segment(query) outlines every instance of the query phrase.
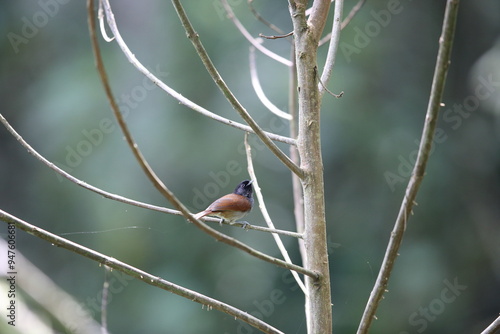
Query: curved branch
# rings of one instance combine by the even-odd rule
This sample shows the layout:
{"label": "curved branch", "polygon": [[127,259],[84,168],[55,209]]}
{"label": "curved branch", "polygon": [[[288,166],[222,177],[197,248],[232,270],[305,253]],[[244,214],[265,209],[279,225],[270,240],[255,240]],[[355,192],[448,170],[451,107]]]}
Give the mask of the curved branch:
{"label": "curved branch", "polygon": [[[256,196],[258,200],[260,210],[268,226],[273,229],[275,228],[270,216],[267,210],[263,196],[257,180],[253,166],[251,151],[251,147],[248,142],[247,138],[249,133],[246,133],[244,140],[249,174],[253,182],[254,187]],[[273,237],[282,255],[286,262],[292,263],[291,259],[283,243],[278,235],[274,234],[273,233]],[[299,275],[293,271],[291,272],[297,283],[302,290],[307,297],[307,291],[305,286]]]}
{"label": "curved branch", "polygon": [[439,111],[443,93],[450,60],[455,28],[458,11],[459,0],[448,0],[447,2],[441,36],[439,42],[439,48],[425,122],[419,148],[416,162],[403,199],[397,219],[395,223],[377,279],[371,293],[365,309],[358,329],[357,334],[366,334],[375,316],[376,311],[386,289],[404,234],[407,222],[411,213],[421,183],[423,179],[430,154]]}
{"label": "curved branch", "polygon": [[282,150],[278,148],[276,144],[270,140],[233,94],[220,75],[212,62],[200,40],[198,35],[191,24],[179,0],[171,0],[174,6],[180,19],[182,24],[186,31],[188,37],[191,41],[204,65],[214,81],[227,99],[233,107],[254,131],[254,132],[278,159],[293,172],[300,177],[303,178],[304,174],[303,170],[292,161]]}
{"label": "curved branch", "polygon": [[[155,84],[175,99],[181,104],[203,115],[219,122],[223,124],[228,125],[241,130],[254,133],[254,131],[251,127],[222,117],[204,108],[185,97],[167,85],[161,80],[153,74],[140,62],[137,59],[125,43],[118,29],[108,1],[104,0],[101,2],[103,3],[108,25],[122,51],[131,64],[135,67]],[[263,131],[263,133],[271,139],[291,145],[296,145],[296,141],[294,139]]]}
{"label": "curved branch", "polygon": [[251,35],[236,17],[231,7],[228,5],[227,0],[221,0],[222,3],[228,15],[228,17],[234,24],[241,33],[253,46],[266,55],[272,59],[277,61],[287,66],[292,66],[292,62],[289,60],[278,55],[270,50],[266,48],[255,38]]}
{"label": "curved branch", "polygon": [[[146,209],[163,213],[182,216],[182,211],[171,209],[150,204],[138,201],[122,196],[111,193],[89,184],[73,176],[49,161],[29,145],[12,127],[0,113],[0,121],[20,144],[32,155],[38,160],[51,169],[58,175],[83,188],[91,191],[104,197],[115,201],[134,206]],[[245,228],[258,231],[270,233],[274,233],[296,238],[302,238],[301,234],[294,232],[282,230],[275,230],[264,227],[253,225],[246,225]],[[220,223],[220,219],[209,217],[204,217],[203,220],[213,223]],[[222,223],[232,226],[238,226],[238,224],[231,225],[226,222]]]}
{"label": "curved branch", "polygon": [[267,333],[283,334],[282,332],[248,313],[222,302],[168,281],[108,256],[74,242],[51,233],[24,221],[0,209],[0,219],[9,224],[13,224],[18,228],[34,236],[47,241],[57,246],[71,251],[111,268],[119,271],[153,286],[157,287],[198,303],[220,311],[230,315],[243,321],[254,327]]}
{"label": "curved branch", "polygon": [[217,240],[239,249],[255,257],[288,269],[295,270],[307,275],[311,275],[316,278],[316,273],[301,267],[270,256],[254,249],[241,242],[218,231],[208,226],[197,219],[193,215],[175,195],[166,186],[159,178],[148,164],[131,135],[113,96],[109,85],[100,54],[99,48],[96,37],[94,24],[95,20],[94,13],[92,6],[93,0],[88,0],[88,6],[89,18],[88,22],[97,66],[103,84],[114,114],[136,159],[147,176],[160,193],[192,223],[201,230]]}
{"label": "curved branch", "polygon": [[318,88],[321,96],[327,91],[327,86],[332,74],[333,68],[335,64],[336,57],[339,44],[341,28],[341,24],[343,9],[343,0],[335,0],[335,7],[331,37],[326,60],[323,71]]}
{"label": "curved branch", "polygon": [[[291,265],[282,260],[269,256],[256,250],[237,240],[215,230],[209,227],[200,221],[196,220],[183,204],[166,188],[163,193],[171,203],[178,207],[180,213],[196,226],[217,240],[244,251],[253,256],[265,261],[287,269],[295,270],[303,274],[316,278],[318,273],[303,268],[296,265]],[[39,160],[58,173],[73,182],[85,188],[111,199],[141,207],[163,212],[177,214],[175,210],[158,207],[135,201],[117,195],[113,195],[90,185],[80,180],[75,178],[52,163],[47,160],[31,147],[12,127],[0,113],[0,120],[21,145],[27,149],[29,153],[33,155]]]}
{"label": "curved branch", "polygon": [[256,67],[255,54],[255,48],[250,46],[249,52],[249,56],[250,72],[252,85],[257,96],[264,106],[270,111],[276,115],[280,117],[288,120],[292,120],[292,115],[281,110],[272,103],[267,97],[260,84]]}

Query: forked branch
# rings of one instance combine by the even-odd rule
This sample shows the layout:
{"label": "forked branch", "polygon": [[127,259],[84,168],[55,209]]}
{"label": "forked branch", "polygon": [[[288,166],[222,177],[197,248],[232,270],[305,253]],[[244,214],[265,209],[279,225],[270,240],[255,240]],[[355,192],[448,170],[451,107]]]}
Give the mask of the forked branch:
{"label": "forked branch", "polygon": [[186,31],[188,37],[191,41],[205,67],[216,84],[232,106],[254,131],[253,131],[270,150],[279,160],[293,172],[297,175],[302,178],[304,174],[302,169],[298,166],[273,142],[269,138],[241,104],[231,91],[222,78],[214,65],[200,40],[198,35],[190,22],[184,9],[179,0],[171,0],[176,10],[182,24]]}
{"label": "forked branch", "polygon": [[[113,35],[124,54],[130,63],[155,84],[175,99],[181,104],[205,116],[222,123],[244,131],[254,133],[254,129],[251,127],[222,117],[204,108],[185,97],[170,87],[147,69],[135,56],[128,47],[121,36],[108,0],[100,0],[103,5],[108,25]],[[295,139],[260,130],[268,137],[269,139],[292,145],[296,145]]]}
{"label": "forked branch", "polygon": [[194,218],[192,214],[187,208],[159,178],[149,165],[136,144],[125,122],[111,91],[100,53],[95,30],[95,15],[93,7],[93,0],[88,0],[88,22],[97,68],[113,113],[136,159],[146,175],[161,194],[194,225],[217,240],[239,249],[255,257],[282,267],[300,272],[311,277],[317,277],[317,273],[296,265],[291,264],[258,251],[237,240],[222,233],[208,226],[199,220]]}

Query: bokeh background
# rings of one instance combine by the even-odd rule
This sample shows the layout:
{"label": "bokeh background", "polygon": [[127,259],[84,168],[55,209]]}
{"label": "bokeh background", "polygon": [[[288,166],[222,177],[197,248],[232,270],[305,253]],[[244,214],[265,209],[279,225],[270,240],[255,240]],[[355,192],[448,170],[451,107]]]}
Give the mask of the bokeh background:
{"label": "bokeh background", "polygon": [[[440,131],[395,268],[371,333],[478,333],[499,315],[500,302],[500,3],[493,0],[462,1],[449,74],[438,126]],[[422,127],[432,79],[444,9],[444,1],[369,1],[344,30],[330,89],[335,92],[345,91],[343,98],[323,97],[322,131],[329,244],[335,333],[351,333],[355,331],[379,268],[402,199]],[[302,295],[289,273],[213,240],[180,217],[144,210],[108,200],[62,179],[27,153],[2,126],[0,130],[0,208],[26,221],[166,279],[257,314],[286,333],[306,333]],[[140,171],[113,119],[95,68],[88,35],[85,1],[42,0],[38,1],[1,1],[0,8],[2,114],[37,151],[73,175],[104,190],[156,205],[169,206]],[[184,107],[149,82],[128,63],[116,43],[100,43],[113,90],[135,138],[154,170],[192,211],[201,210],[214,199],[230,191],[247,175],[242,132],[208,119]],[[195,102],[223,116],[241,121],[208,76],[183,30],[170,1],[120,1],[112,4],[123,37],[139,61],[173,88]],[[107,319],[110,333],[258,333],[233,318],[140,282],[111,273],[112,293]],[[219,0],[182,2],[205,46],[228,85],[262,127],[288,136],[288,123],[269,113],[260,103],[251,87],[248,65],[248,44],[225,15]],[[100,298],[105,272],[98,264],[18,230],[16,251],[26,257],[18,266],[25,268],[28,260],[81,306],[64,308],[90,324],[82,309],[100,322]],[[258,140],[253,140],[255,169],[276,227],[294,230],[290,173]],[[37,333],[83,332],[83,325],[76,320],[59,321],[44,305],[48,298],[37,299],[24,287],[34,276],[27,268],[19,269],[17,303],[22,304],[15,328],[6,325],[5,307],[1,318],[2,333],[35,333],[22,328],[38,318]],[[288,76],[287,68],[257,53],[258,73],[270,100],[287,112]],[[254,1],[254,6],[267,19],[288,33],[292,28],[286,1]],[[270,235],[222,226],[221,230],[271,255],[280,256]],[[254,18],[244,0],[231,0],[233,10],[253,35],[275,33]],[[286,58],[291,54],[288,39],[265,41],[266,46]],[[292,239],[283,237],[293,259],[300,264],[297,243]],[[261,215],[256,209],[246,219],[252,224],[265,225]],[[36,278],[34,291],[50,291],[48,282]],[[51,302],[56,307],[69,302],[60,296]],[[7,258],[3,251],[0,260],[3,275],[6,269]],[[327,45],[320,50],[319,67],[324,63]],[[7,239],[7,226],[1,224],[0,236]],[[345,5],[347,13],[357,2],[348,0]],[[2,289],[2,306],[9,300]]]}

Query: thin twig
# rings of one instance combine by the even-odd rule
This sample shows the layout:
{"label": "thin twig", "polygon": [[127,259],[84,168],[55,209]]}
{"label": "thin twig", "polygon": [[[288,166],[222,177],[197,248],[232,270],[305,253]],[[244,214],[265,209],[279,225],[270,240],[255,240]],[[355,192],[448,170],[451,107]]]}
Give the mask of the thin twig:
{"label": "thin twig", "polygon": [[[181,104],[203,115],[221,123],[248,132],[254,133],[254,131],[250,126],[239,123],[220,116],[204,108],[185,97],[167,85],[161,80],[153,74],[140,62],[137,59],[125,43],[117,27],[116,22],[110,8],[109,2],[107,0],[101,2],[103,3],[108,25],[122,51],[131,64],[155,84],[175,99]],[[294,139],[264,131],[264,134],[273,140],[289,144],[290,145],[296,145],[296,141]]]}
{"label": "thin twig", "polygon": [[249,50],[249,57],[250,73],[252,85],[257,96],[264,106],[270,111],[276,115],[287,120],[291,120],[292,116],[288,113],[286,113],[274,105],[266,96],[264,91],[261,86],[257,71],[256,65],[255,54],[255,49],[252,45]]}
{"label": "thin twig", "polygon": [[221,0],[224,8],[229,18],[241,33],[253,46],[266,55],[272,59],[277,61],[287,66],[291,66],[292,65],[291,61],[285,58],[280,56],[277,54],[266,48],[256,39],[251,35],[236,17],[232,9],[227,2],[227,0]]}
{"label": "thin twig", "polygon": [[284,34],[284,31],[279,28],[273,24],[263,18],[260,14],[253,6],[253,0],[248,0],[247,2],[250,9],[250,10],[256,18],[271,29],[275,31],[279,34]]}
{"label": "thin twig", "polygon": [[[342,91],[338,94],[336,94],[332,92],[325,86],[320,77],[318,77],[318,79],[320,86],[321,87],[328,93],[332,96],[336,98],[341,98],[344,94],[344,92]],[[315,71],[317,71],[317,69],[315,66]]]}
{"label": "thin twig", "polygon": [[[343,30],[351,21],[354,17],[360,10],[364,4],[365,4],[366,0],[359,0],[357,4],[354,6],[346,17],[342,22],[341,26],[341,30]],[[321,46],[326,43],[330,41],[332,33],[330,32],[321,39],[318,44]]]}
{"label": "thin twig", "polygon": [[113,269],[119,271],[153,286],[157,287],[198,303],[223,312],[241,320],[256,328],[268,333],[284,334],[282,332],[248,313],[220,301],[168,281],[108,256],[69,240],[56,235],[24,221],[0,209],[0,220],[10,224],[14,224],[17,228],[37,237],[47,241],[56,246],[69,250]]}
{"label": "thin twig", "polygon": [[[172,191],[170,191],[154,172],[145,159],[132,137],[124,120],[119,110],[115,100],[111,92],[100,54],[94,27],[95,17],[92,4],[93,0],[89,0],[88,10],[89,18],[88,23],[98,71],[101,77],[106,93],[114,114],[136,159],[147,176],[160,193],[178,210],[191,222],[201,230],[217,240],[239,249],[255,257],[288,269],[296,270],[304,274],[306,271],[308,276],[317,277],[316,273],[296,265],[287,263],[285,261],[275,258],[256,250],[241,242],[218,231],[208,226],[197,219],[195,219],[191,212],[179,201]],[[105,0],[105,5],[110,12],[109,3]]]}
{"label": "thin twig", "polygon": [[210,58],[188,18],[179,0],[172,0],[173,3],[181,22],[185,29],[188,37],[191,41],[204,65],[214,81],[227,99],[233,107],[254,131],[255,133],[262,141],[280,161],[297,175],[302,178],[304,174],[302,169],[291,161],[291,160],[276,144],[269,139],[259,126],[240,103],[223,80]]}
{"label": "thin twig", "polygon": [[[247,168],[250,176],[253,181],[253,185],[255,190],[255,194],[257,198],[261,212],[269,228],[275,229],[274,225],[268,212],[263,197],[253,166],[251,151],[251,147],[248,142],[248,133],[246,133],[244,139],[244,143],[246,152],[247,160]],[[289,263],[292,263],[291,259],[280,237],[276,234],[272,234],[273,237],[285,261]],[[302,290],[307,297],[307,291],[305,286],[301,278],[296,272],[293,271],[291,272],[297,283]]]}
{"label": "thin twig", "polygon": [[292,35],[293,35],[293,31],[290,32],[286,34],[278,35],[276,35],[268,36],[261,33],[260,32],[259,37],[261,37],[267,39],[279,39],[288,37]]}
{"label": "thin twig", "polygon": [[341,27],[341,23],[343,11],[343,0],[336,0],[335,3],[333,23],[331,34],[332,38],[331,38],[323,71],[319,80],[320,86],[318,87],[320,95],[323,95],[325,91],[329,92],[333,96],[339,98],[342,94],[342,93],[338,95],[334,94],[327,89],[327,86],[332,75],[333,69],[335,62],[340,39]]}
{"label": "thin twig", "polygon": [[500,317],[499,315],[483,332],[482,330],[481,334],[493,334],[497,333],[498,330],[500,330]]}
{"label": "thin twig", "polygon": [[424,177],[427,164],[430,154],[439,111],[445,84],[447,72],[449,66],[459,2],[458,0],[448,0],[445,12],[442,33],[439,42],[439,48],[430,96],[422,136],[419,147],[417,159],[402,202],[399,213],[392,232],[382,265],[366,306],[358,329],[357,334],[363,334],[367,333],[373,320],[375,317],[376,311],[386,289],[404,234],[407,222],[412,211],[419,188]]}
{"label": "thin twig", "polygon": [[341,30],[345,28],[351,21],[354,17],[360,10],[364,4],[365,4],[366,0],[359,0],[357,4],[353,7],[349,13],[343,20],[341,26]]}

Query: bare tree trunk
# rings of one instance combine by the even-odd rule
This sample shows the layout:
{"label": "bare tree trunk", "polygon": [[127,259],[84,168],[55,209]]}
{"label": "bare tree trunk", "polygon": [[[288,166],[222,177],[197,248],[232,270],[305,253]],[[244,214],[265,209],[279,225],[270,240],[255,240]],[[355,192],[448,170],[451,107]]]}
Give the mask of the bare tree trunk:
{"label": "bare tree trunk", "polygon": [[307,293],[306,300],[306,312],[308,328],[308,333],[332,333],[332,318],[329,269],[327,247],[324,193],[323,170],[320,135],[320,118],[321,96],[318,88],[317,69],[317,54],[318,42],[326,17],[323,13],[328,13],[329,1],[315,1],[313,5],[313,11],[307,22],[305,15],[305,7],[308,2],[290,1],[290,8],[294,26],[298,90],[298,149],[301,159],[301,168],[304,173],[302,181],[304,200],[304,221],[305,267],[318,273],[320,278],[316,279],[307,277],[306,282]]}

